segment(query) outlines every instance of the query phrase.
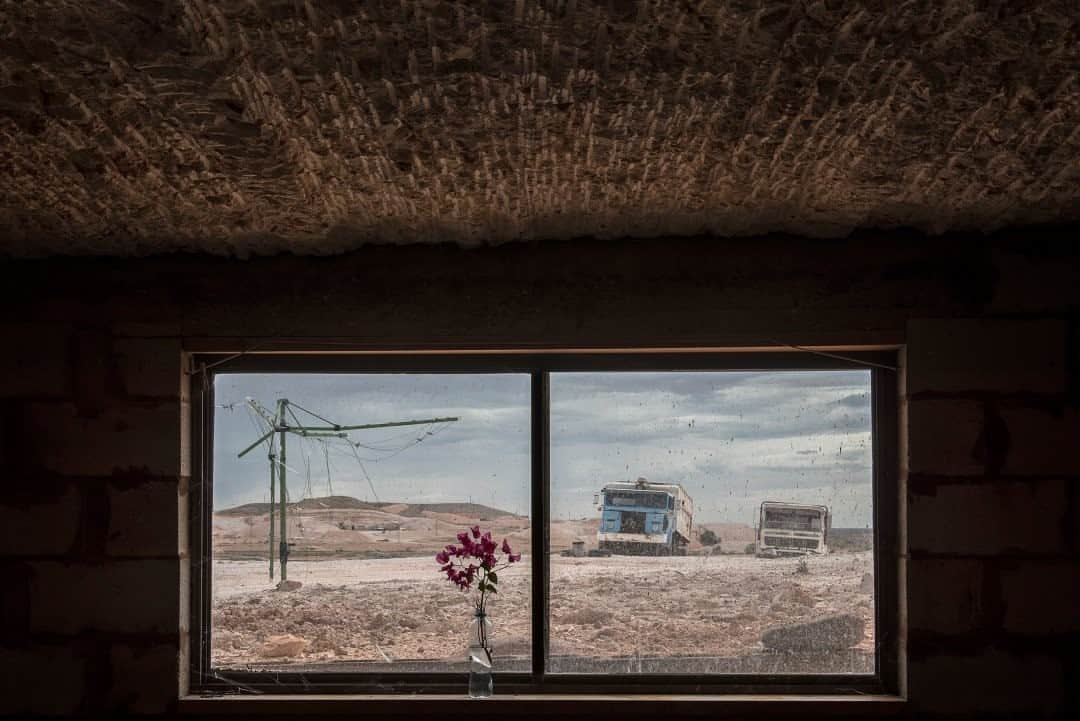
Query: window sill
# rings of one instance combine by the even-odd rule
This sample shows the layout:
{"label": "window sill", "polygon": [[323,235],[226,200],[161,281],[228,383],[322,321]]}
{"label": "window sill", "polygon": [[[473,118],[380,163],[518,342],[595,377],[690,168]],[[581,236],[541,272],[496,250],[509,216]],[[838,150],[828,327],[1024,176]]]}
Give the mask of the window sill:
{"label": "window sill", "polygon": [[377,713],[381,716],[414,718],[479,711],[478,703],[484,704],[485,713],[562,715],[601,718],[612,716],[620,719],[721,713],[740,717],[801,718],[807,712],[842,718],[883,718],[901,715],[905,702],[902,697],[889,695],[673,695],[651,694],[565,695],[499,695],[480,701],[460,695],[268,695],[257,696],[187,696],[180,699],[179,709],[182,714],[225,716],[260,715],[354,715],[362,708],[365,713]]}

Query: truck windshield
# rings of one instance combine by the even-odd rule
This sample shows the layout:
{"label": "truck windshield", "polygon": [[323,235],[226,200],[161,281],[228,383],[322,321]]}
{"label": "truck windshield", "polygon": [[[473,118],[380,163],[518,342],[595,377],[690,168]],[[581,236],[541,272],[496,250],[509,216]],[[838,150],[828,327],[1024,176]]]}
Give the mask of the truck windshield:
{"label": "truck windshield", "polygon": [[609,506],[636,507],[659,508],[666,508],[668,504],[668,494],[650,492],[622,491],[614,492],[610,491],[605,494],[605,504]]}
{"label": "truck windshield", "polygon": [[763,528],[773,529],[817,531],[822,530],[822,514],[817,511],[790,509],[766,509]]}

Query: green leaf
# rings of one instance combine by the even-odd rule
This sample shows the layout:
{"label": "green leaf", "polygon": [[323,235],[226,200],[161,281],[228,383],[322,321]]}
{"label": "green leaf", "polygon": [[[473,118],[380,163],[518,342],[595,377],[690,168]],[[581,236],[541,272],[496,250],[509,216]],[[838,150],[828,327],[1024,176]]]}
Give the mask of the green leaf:
{"label": "green leaf", "polygon": [[487,579],[489,583],[498,583],[498,578],[496,572],[489,572],[487,575]]}
{"label": "green leaf", "polygon": [[497,593],[497,589],[493,585],[489,585],[488,587],[488,591],[492,593]]}

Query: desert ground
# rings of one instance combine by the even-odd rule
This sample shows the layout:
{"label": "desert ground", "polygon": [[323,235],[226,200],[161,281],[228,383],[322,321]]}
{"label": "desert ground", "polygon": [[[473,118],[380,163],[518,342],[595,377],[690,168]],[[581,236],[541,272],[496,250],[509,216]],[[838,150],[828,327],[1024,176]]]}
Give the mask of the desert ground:
{"label": "desert ground", "polygon": [[[379,508],[321,509],[315,501],[290,521],[290,538],[296,542],[288,568],[288,579],[301,585],[280,591],[269,577],[266,544],[269,519],[263,508],[215,514],[211,659],[218,668],[289,668],[311,670],[357,667],[384,670],[446,670],[464,659],[471,609],[468,597],[439,575],[433,554],[459,531],[477,522],[525,553],[522,562],[500,574],[499,594],[490,603],[497,663],[504,670],[528,668],[531,635],[529,519],[489,509],[459,506],[434,508],[391,504]],[[731,660],[763,656],[762,636],[771,629],[843,616],[862,626],[861,639],[831,653],[829,671],[872,672],[873,628],[872,553],[862,550],[801,559],[761,559],[742,553],[754,530],[731,523],[711,526],[726,542],[708,550],[695,543],[688,557],[568,557],[560,554],[577,538],[595,546],[595,520],[552,522],[549,664],[554,672],[599,670],[652,658],[664,671],[732,669]],[[785,669],[782,657],[769,670],[794,672],[817,667]]]}

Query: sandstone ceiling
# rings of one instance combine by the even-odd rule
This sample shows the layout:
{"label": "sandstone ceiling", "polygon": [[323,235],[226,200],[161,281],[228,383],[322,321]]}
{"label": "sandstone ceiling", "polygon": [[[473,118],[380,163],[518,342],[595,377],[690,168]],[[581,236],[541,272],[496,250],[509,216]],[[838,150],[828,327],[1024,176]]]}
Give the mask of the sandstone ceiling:
{"label": "sandstone ceiling", "polygon": [[366,242],[502,242],[515,239],[791,232],[806,235],[840,235],[857,228],[909,226],[933,232],[1080,219],[1080,3],[1075,0],[457,0],[0,0],[0,255],[139,254],[181,249],[229,254],[338,252]]}

